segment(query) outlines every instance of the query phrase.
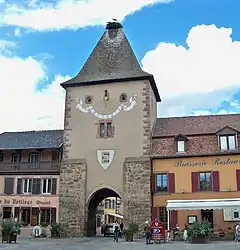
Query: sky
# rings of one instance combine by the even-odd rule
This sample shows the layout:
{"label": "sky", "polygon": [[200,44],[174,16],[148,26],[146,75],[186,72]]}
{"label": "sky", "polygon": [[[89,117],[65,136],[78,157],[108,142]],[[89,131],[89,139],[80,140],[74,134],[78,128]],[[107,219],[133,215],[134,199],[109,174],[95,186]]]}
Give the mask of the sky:
{"label": "sky", "polygon": [[98,41],[104,30],[106,22],[115,18],[122,22],[126,34],[143,69],[154,75],[163,102],[158,105],[158,117],[218,114],[240,113],[240,25],[239,18],[240,0],[130,0],[126,1],[106,0],[0,0],[0,113],[1,117],[0,132],[7,131],[13,131],[55,129],[63,128],[65,91],[60,87],[60,83],[75,76],[81,68]]}

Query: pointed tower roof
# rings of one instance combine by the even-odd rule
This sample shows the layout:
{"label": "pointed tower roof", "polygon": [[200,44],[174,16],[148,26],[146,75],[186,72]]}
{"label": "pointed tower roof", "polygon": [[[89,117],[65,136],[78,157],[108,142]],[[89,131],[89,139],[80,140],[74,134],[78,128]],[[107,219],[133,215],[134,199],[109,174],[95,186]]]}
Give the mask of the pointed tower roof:
{"label": "pointed tower roof", "polygon": [[78,74],[73,78],[61,84],[63,88],[74,86],[82,86],[98,84],[119,82],[122,81],[149,80],[151,84],[153,90],[157,101],[161,101],[155,81],[153,75],[147,73],[142,70],[136,57],[123,30],[123,28],[121,24],[117,22],[109,22],[106,27],[105,31],[94,49]]}

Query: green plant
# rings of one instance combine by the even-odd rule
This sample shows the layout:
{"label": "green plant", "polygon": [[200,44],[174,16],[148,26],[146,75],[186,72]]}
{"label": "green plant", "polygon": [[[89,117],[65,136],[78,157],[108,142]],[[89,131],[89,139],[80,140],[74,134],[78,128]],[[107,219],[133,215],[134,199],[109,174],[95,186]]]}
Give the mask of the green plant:
{"label": "green plant", "polygon": [[44,222],[40,225],[42,225],[42,227],[47,227],[48,225],[48,224]]}
{"label": "green plant", "polygon": [[131,223],[129,224],[127,229],[125,229],[125,232],[128,233],[134,234],[138,232],[139,230],[139,226],[135,223]]}
{"label": "green plant", "polygon": [[52,223],[50,230],[51,230],[51,234],[56,235],[60,235],[61,231],[62,231],[62,227],[60,223],[54,223],[53,225]]}
{"label": "green plant", "polygon": [[21,227],[19,223],[12,220],[5,220],[7,221],[3,221],[2,226],[2,235],[16,235],[20,234],[21,230],[20,227],[21,229]]}
{"label": "green plant", "polygon": [[196,222],[192,225],[191,234],[193,236],[209,236],[211,232],[211,224],[207,221],[202,221],[200,222]]}

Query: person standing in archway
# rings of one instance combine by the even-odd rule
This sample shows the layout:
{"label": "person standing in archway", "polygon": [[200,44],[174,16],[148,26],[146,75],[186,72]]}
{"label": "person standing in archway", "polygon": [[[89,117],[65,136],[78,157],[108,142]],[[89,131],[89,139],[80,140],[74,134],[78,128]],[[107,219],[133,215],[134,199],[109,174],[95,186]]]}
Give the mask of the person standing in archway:
{"label": "person standing in archway", "polygon": [[114,233],[114,242],[118,242],[120,227],[119,222],[118,224],[117,220],[114,224],[114,229],[113,227]]}

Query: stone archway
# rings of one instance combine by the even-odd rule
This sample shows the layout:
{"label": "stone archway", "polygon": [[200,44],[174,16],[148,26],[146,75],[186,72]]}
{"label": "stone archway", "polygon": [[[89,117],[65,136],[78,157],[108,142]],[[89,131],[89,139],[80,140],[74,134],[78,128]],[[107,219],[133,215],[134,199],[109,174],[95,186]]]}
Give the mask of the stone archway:
{"label": "stone archway", "polygon": [[111,189],[107,188],[101,188],[92,194],[87,204],[88,211],[87,222],[87,237],[96,236],[96,214],[97,208],[100,202],[105,199],[109,197],[114,197],[121,198],[119,194],[115,191]]}

